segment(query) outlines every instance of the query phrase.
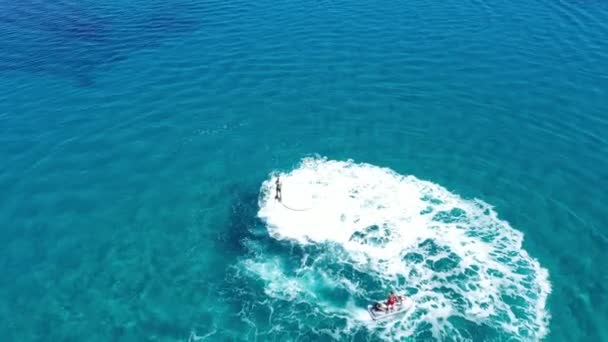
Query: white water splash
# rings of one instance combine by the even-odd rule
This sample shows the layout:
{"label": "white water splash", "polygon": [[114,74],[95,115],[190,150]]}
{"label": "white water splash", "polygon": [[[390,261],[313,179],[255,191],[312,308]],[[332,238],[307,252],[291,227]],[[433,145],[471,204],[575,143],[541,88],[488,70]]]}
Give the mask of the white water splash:
{"label": "white water splash", "polygon": [[[420,324],[428,323],[435,338],[448,336],[466,338],[448,318],[459,317],[467,321],[485,325],[520,340],[538,340],[546,335],[549,318],[545,306],[550,287],[547,271],[522,248],[523,234],[501,220],[488,204],[478,200],[465,200],[436,184],[408,176],[400,175],[391,170],[367,164],[309,158],[293,171],[282,175],[283,205],[274,199],[275,174],[261,185],[259,217],[266,223],[270,236],[278,240],[288,240],[301,245],[326,245],[339,246],[340,252],[331,247],[315,258],[335,259],[335,263],[348,263],[354,268],[381,280],[387,287],[405,290],[405,284],[418,290],[411,296],[417,307],[400,319],[379,327],[383,338],[392,339],[412,336]],[[293,299],[299,296],[313,302],[319,280],[312,281],[310,276],[287,276],[281,269],[279,259],[245,261],[246,269],[266,281],[266,295],[276,298]],[[355,279],[331,279],[330,274],[317,269],[315,277],[358,295],[379,290],[358,287]],[[353,308],[348,315],[349,325],[370,324],[360,310]],[[343,312],[342,308],[325,308],[325,312]],[[306,274],[307,266],[302,266],[300,274]]]}

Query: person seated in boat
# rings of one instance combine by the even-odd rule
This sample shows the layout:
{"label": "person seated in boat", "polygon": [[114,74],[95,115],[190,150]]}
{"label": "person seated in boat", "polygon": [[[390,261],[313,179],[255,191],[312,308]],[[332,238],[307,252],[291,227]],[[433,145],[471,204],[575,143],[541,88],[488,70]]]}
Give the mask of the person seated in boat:
{"label": "person seated in boat", "polygon": [[375,304],[374,302],[373,309],[374,311],[383,312],[385,311],[384,306],[382,303],[378,302],[376,302]]}
{"label": "person seated in boat", "polygon": [[403,297],[401,296],[396,296],[393,291],[391,291],[388,297],[386,304],[387,312],[393,309],[397,303],[400,303],[403,299]]}

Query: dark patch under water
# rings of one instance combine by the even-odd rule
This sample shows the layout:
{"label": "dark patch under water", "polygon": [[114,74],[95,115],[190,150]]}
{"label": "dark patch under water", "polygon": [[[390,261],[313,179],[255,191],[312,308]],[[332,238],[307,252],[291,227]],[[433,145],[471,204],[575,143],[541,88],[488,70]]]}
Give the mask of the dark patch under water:
{"label": "dark patch under water", "polygon": [[158,4],[142,4],[135,10],[128,8],[99,7],[99,5],[70,1],[51,2],[26,0],[12,2],[0,1],[0,29],[3,33],[0,39],[0,75],[7,75],[13,72],[23,72],[57,76],[70,79],[80,86],[90,86],[94,84],[94,74],[100,68],[126,59],[136,50],[158,46],[165,40],[176,35],[196,30],[199,24],[194,15],[198,9],[193,5],[173,6]]}
{"label": "dark patch under water", "polygon": [[231,208],[226,229],[221,230],[218,236],[218,239],[224,250],[232,252],[239,255],[245,252],[243,241],[246,238],[251,236],[255,227],[262,225],[257,217],[258,205],[257,201],[258,197],[257,191],[239,186],[235,185],[231,187],[230,193],[233,195]]}

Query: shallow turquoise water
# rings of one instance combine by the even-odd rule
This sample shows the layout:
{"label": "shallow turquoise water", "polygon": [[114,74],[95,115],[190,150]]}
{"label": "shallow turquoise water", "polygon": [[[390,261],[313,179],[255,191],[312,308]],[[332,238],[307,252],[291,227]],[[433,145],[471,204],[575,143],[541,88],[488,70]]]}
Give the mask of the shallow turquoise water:
{"label": "shallow turquoise water", "polygon": [[[0,252],[0,335],[11,341],[198,340],[374,340],[401,337],[407,340],[507,340],[608,341],[608,274],[604,269],[608,243],[606,210],[608,173],[608,7],[604,2],[394,1],[376,4],[355,1],[277,2],[105,1],[66,2],[30,1],[0,4],[0,159]],[[417,296],[427,286],[408,273],[381,280],[369,278],[376,269],[360,269],[339,238],[304,245],[295,238],[302,230],[285,234],[290,224],[322,217],[280,217],[274,211],[262,218],[264,183],[272,173],[302,170],[301,160],[309,156],[380,166],[433,183],[441,194],[459,195],[456,207],[463,209],[474,197],[488,203],[503,221],[496,232],[523,232],[523,251],[547,273],[551,289],[542,315],[525,311],[518,299],[492,299],[488,307],[505,302],[520,323],[545,318],[547,331],[509,331],[489,317],[466,312],[456,292],[443,298],[453,310],[444,322],[416,316],[397,326],[375,326],[358,315],[367,302],[394,287],[409,293],[421,306],[434,300]],[[385,173],[370,179],[358,174],[358,187],[389,179]],[[268,222],[277,222],[283,237],[274,236]],[[336,185],[345,179],[340,172],[331,174]],[[414,265],[417,257],[410,254],[404,265]],[[467,217],[472,232],[476,219]],[[317,220],[311,231],[327,222]],[[336,212],[346,212],[338,200]],[[440,273],[433,262],[426,268]],[[284,288],[297,289],[286,297]],[[303,257],[317,261],[300,264]]]}

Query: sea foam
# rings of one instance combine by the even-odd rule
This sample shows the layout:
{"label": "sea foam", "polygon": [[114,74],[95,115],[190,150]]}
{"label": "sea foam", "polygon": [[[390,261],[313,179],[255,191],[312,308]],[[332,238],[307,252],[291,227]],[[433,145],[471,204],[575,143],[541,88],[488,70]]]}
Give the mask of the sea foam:
{"label": "sea foam", "polygon": [[[291,243],[305,249],[314,246],[314,252],[306,253],[292,272],[282,266],[281,255],[262,255],[243,261],[243,266],[252,274],[264,281],[266,295],[274,299],[303,301],[319,309],[321,315],[336,315],[348,320],[348,329],[363,325],[388,340],[416,335],[424,325],[434,338],[467,339],[470,334],[461,322],[489,327],[499,336],[522,340],[538,340],[547,334],[549,315],[544,306],[551,289],[546,270],[522,248],[523,234],[499,218],[491,206],[480,200],[464,199],[439,185],[410,176],[404,176],[386,168],[349,161],[335,161],[322,158],[307,158],[295,169],[287,173],[273,174],[261,185],[258,214],[272,239]],[[393,289],[411,296],[416,308],[396,320],[375,326],[354,302],[362,299],[369,300],[388,289]],[[328,291],[345,293],[342,303],[322,298]],[[282,182],[282,201],[275,200],[274,184],[278,175]],[[363,281],[366,276],[374,281]]]}

